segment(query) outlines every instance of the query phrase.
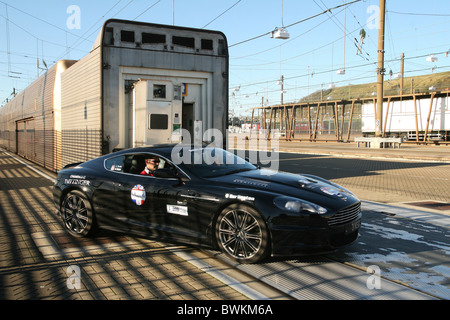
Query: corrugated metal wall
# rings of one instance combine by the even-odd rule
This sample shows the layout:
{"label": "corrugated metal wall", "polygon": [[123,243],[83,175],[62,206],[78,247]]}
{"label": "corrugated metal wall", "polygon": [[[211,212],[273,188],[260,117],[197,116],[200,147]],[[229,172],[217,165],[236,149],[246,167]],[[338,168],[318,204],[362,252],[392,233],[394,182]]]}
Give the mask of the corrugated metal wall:
{"label": "corrugated metal wall", "polygon": [[60,168],[60,159],[61,148],[60,143],[61,137],[59,120],[55,118],[55,111],[59,113],[59,105],[55,107],[55,97],[59,99],[60,92],[55,87],[55,82],[59,82],[58,78],[60,74],[74,63],[75,61],[62,60],[52,67],[44,74],[16,96],[16,97],[0,109],[0,146],[10,151],[18,154],[51,170],[55,171]]}
{"label": "corrugated metal wall", "polygon": [[[49,169],[54,170],[56,165],[53,163],[54,137],[53,100],[55,78],[57,66],[54,66],[43,75],[15,97],[8,105],[4,107],[6,120],[6,130],[2,129],[2,145],[9,150],[14,152]],[[9,139],[8,144],[4,139]]]}
{"label": "corrugated metal wall", "polygon": [[0,108],[0,147],[4,148],[8,150],[13,150],[12,146],[14,146],[14,151],[15,149],[15,137],[13,140],[13,138],[15,131],[15,127],[11,125],[10,119],[12,119],[12,116],[10,112],[11,108],[8,104]]}
{"label": "corrugated metal wall", "polygon": [[[0,146],[18,154],[51,170],[57,171],[67,164],[89,160],[102,154],[101,107],[101,62],[100,47],[78,62],[72,61],[63,61],[59,62],[20,93],[11,101],[0,109]],[[61,82],[57,77],[61,76]]]}
{"label": "corrugated metal wall", "polygon": [[62,74],[61,99],[61,124],[62,154],[61,167],[71,163],[82,162],[102,155],[101,109],[101,49],[97,48]]}
{"label": "corrugated metal wall", "polygon": [[[64,61],[60,61],[45,74],[22,92],[10,103],[0,111],[0,145],[20,154],[52,170],[56,171],[68,164],[90,160],[114,149],[126,147],[129,122],[125,119],[129,113],[126,97],[126,82],[135,81],[144,76],[167,80],[182,76],[182,81],[195,85],[201,83],[205,86],[201,98],[195,107],[195,119],[201,119],[210,127],[226,129],[226,112],[228,108],[227,89],[228,59],[226,40],[221,33],[203,30],[194,37],[195,29],[181,28],[118,20],[107,20],[91,52],[78,62],[72,61],[66,65]],[[153,33],[164,36],[164,44],[145,42],[144,35]],[[140,42],[131,42],[121,37],[121,30],[134,31]],[[188,48],[177,40],[180,37],[186,40],[195,37],[196,41]],[[106,44],[101,42],[104,29],[106,33]],[[121,68],[128,68],[125,74]],[[102,49],[105,55],[102,62]],[[188,82],[195,77],[193,84]],[[102,84],[102,75],[106,78]],[[197,72],[202,76],[198,79]],[[203,42],[210,44],[204,46]]]}

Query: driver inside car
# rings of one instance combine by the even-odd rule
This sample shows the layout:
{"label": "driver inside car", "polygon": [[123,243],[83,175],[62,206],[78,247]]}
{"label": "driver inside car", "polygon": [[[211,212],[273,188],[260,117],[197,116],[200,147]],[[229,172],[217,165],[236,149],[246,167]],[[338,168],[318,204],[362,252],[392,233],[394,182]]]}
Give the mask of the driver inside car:
{"label": "driver inside car", "polygon": [[144,159],[146,165],[144,169],[140,174],[143,175],[153,176],[156,169],[158,168],[160,161],[159,157],[155,156]]}

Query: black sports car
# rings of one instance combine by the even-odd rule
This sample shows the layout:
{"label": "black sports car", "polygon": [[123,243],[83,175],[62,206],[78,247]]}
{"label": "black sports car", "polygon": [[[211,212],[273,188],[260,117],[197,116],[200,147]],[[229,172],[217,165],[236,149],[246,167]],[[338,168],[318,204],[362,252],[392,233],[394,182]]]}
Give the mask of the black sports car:
{"label": "black sports car", "polygon": [[[54,188],[54,202],[68,231],[75,236],[90,236],[98,227],[119,231],[216,247],[238,261],[244,263],[253,263],[261,260],[271,254],[285,256],[330,251],[354,241],[357,237],[361,222],[360,201],[350,192],[341,187],[319,177],[278,172],[262,169],[227,151],[216,147],[166,146],[138,148],[119,151],[82,163],[67,166],[59,172]],[[158,167],[154,170],[144,170],[150,164]]]}

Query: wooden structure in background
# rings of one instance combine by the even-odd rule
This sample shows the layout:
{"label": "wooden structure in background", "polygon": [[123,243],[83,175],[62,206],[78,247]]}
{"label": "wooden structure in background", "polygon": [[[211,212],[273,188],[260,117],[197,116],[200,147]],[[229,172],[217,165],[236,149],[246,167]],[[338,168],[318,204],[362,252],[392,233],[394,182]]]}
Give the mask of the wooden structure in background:
{"label": "wooden structure in background", "polygon": [[[377,98],[369,98],[295,103],[252,108],[250,128],[254,128],[251,133],[263,133],[265,139],[271,140],[273,129],[279,129],[279,138],[289,141],[328,141],[349,142],[356,137],[352,135],[352,124],[356,117],[361,117],[361,104],[373,103],[374,109],[374,114],[377,114]],[[393,111],[391,106],[394,101],[414,101],[415,117],[415,124],[411,124],[411,131],[415,131],[415,142],[420,143],[431,142],[430,135],[431,129],[430,125],[434,100],[439,97],[448,98],[450,90],[422,93],[414,93],[406,95],[386,96],[384,100],[384,115],[382,133],[382,137],[390,136],[390,132],[387,128],[388,118]],[[421,99],[430,99],[425,129],[420,129],[418,118],[417,101]],[[450,121],[446,121],[445,128],[441,128],[440,132],[445,132],[443,141],[445,144],[450,133]],[[450,107],[447,103],[445,112],[447,118],[450,113]],[[364,133],[354,131],[354,135],[360,136]],[[326,129],[323,125],[324,121],[329,123]],[[324,135],[324,130],[329,131]]]}

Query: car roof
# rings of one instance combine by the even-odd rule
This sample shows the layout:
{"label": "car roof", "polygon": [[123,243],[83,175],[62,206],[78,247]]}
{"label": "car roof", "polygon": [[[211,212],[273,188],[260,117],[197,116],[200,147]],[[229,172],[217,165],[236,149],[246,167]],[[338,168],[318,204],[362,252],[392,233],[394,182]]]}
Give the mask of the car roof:
{"label": "car roof", "polygon": [[114,151],[111,153],[103,155],[85,162],[71,164],[62,169],[65,169],[72,166],[79,165],[82,167],[92,167],[98,165],[99,160],[101,163],[107,159],[112,158],[116,156],[124,155],[136,153],[155,153],[160,155],[168,159],[171,159],[171,154],[174,147],[187,148],[204,148],[209,146],[212,147],[212,146],[205,143],[201,145],[193,144],[189,144],[173,143],[171,144],[161,144],[144,146],[140,147],[123,149]]}
{"label": "car roof", "polygon": [[205,143],[201,144],[203,145],[191,144],[174,143],[172,144],[161,144],[151,145],[133,148],[123,149],[109,154],[104,156],[109,156],[125,154],[136,153],[147,153],[145,152],[154,153],[159,153],[162,155],[166,156],[170,155],[174,147],[187,148],[199,148],[214,147]]}

